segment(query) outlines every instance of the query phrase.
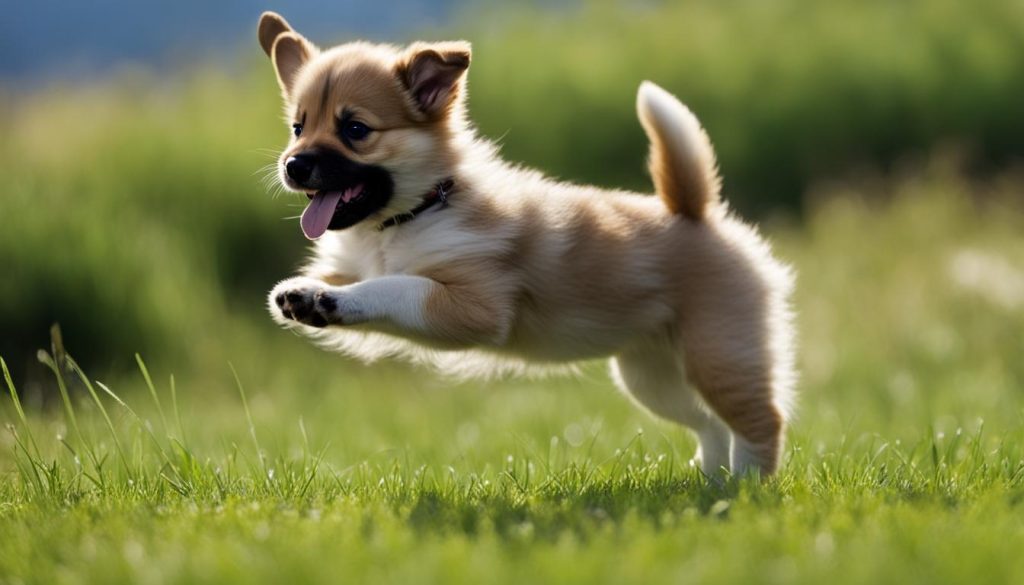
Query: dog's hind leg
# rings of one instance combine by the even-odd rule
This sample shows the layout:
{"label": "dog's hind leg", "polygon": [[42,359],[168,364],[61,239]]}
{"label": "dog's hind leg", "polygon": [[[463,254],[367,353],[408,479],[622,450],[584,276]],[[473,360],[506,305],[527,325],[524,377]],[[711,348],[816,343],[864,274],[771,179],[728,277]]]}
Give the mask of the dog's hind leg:
{"label": "dog's hind leg", "polygon": [[704,474],[710,477],[718,476],[729,467],[730,431],[702,402],[700,397],[688,383],[680,356],[668,339],[651,339],[633,345],[615,356],[612,361],[612,374],[620,388],[637,403],[655,415],[685,425],[696,432],[700,445],[696,457]]}
{"label": "dog's hind leg", "polygon": [[733,474],[740,475],[754,471],[770,476],[776,470],[783,441],[785,423],[784,414],[777,403],[775,393],[777,384],[773,378],[773,359],[769,350],[763,346],[764,333],[753,330],[749,336],[740,335],[735,328],[730,336],[722,331],[731,329],[729,323],[708,324],[709,330],[690,326],[683,337],[686,370],[690,380],[697,388],[706,403],[728,426],[733,433],[731,468]]}

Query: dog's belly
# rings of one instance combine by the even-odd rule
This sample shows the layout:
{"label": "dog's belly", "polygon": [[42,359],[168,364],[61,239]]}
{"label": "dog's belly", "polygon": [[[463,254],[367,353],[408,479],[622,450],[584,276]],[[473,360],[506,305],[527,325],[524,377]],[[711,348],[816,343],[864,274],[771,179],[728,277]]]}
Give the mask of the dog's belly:
{"label": "dog's belly", "polygon": [[559,312],[542,312],[530,310],[521,312],[503,349],[524,359],[549,362],[567,362],[611,356],[638,337],[659,331],[671,321],[671,311],[665,306],[654,302],[624,309],[612,311],[581,306]]}
{"label": "dog's belly", "polygon": [[628,340],[623,339],[609,340],[603,343],[596,343],[591,340],[581,340],[568,337],[548,335],[542,338],[533,339],[528,342],[513,342],[503,347],[504,352],[528,361],[551,363],[572,362],[606,357],[615,354]]}

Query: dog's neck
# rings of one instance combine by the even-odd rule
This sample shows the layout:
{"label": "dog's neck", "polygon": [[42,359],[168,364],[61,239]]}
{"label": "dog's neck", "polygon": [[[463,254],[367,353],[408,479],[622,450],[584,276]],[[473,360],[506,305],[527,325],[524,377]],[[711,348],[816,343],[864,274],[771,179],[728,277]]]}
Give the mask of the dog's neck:
{"label": "dog's neck", "polygon": [[427,193],[423,197],[421,203],[414,208],[404,213],[393,216],[380,223],[377,227],[377,231],[382,231],[390,227],[399,225],[411,221],[424,212],[438,204],[443,208],[448,205],[448,197],[455,187],[455,180],[450,177],[439,182]]}

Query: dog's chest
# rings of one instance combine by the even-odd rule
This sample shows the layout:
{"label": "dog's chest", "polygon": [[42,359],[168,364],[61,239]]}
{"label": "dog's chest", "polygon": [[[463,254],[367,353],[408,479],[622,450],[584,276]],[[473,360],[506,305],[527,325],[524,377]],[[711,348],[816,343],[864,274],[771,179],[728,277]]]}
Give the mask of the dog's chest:
{"label": "dog's chest", "polygon": [[408,230],[403,232],[386,230],[386,231],[360,234],[342,232],[330,246],[319,247],[317,251],[320,258],[328,261],[334,271],[353,276],[359,280],[364,280],[389,275],[415,273],[424,263],[426,257],[436,253],[432,242],[427,241]]}

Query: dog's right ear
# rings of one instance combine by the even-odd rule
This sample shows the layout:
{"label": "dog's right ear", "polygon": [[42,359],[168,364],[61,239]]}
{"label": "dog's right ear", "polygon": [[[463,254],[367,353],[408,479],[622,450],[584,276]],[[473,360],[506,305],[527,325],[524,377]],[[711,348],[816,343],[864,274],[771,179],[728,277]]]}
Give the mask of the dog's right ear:
{"label": "dog's right ear", "polygon": [[258,37],[260,44],[264,51],[271,59],[277,75],[279,83],[286,98],[291,95],[296,77],[302,66],[316,54],[317,50],[309,41],[293,30],[284,18],[273,12],[264,12],[261,16],[258,27]]}

